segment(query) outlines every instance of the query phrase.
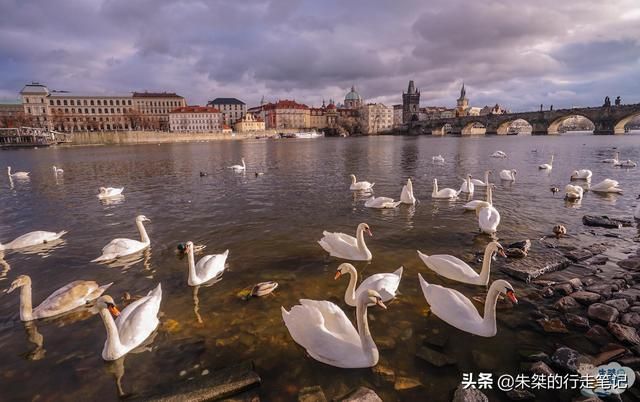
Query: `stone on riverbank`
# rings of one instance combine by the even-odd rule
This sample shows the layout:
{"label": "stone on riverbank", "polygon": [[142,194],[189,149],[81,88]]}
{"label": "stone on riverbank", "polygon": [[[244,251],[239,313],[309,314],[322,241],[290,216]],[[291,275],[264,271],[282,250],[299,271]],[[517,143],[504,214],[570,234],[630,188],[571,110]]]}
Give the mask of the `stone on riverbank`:
{"label": "stone on riverbank", "polygon": [[611,300],[605,301],[605,304],[615,308],[621,313],[622,313],[626,312],[629,308],[630,306],[629,302],[625,299],[615,299]]}
{"label": "stone on riverbank", "polygon": [[571,297],[581,304],[586,305],[590,305],[597,302],[601,299],[600,295],[596,293],[587,291],[578,291],[570,294],[570,298]]}
{"label": "stone on riverbank", "polygon": [[640,314],[636,312],[628,312],[630,313],[626,313],[621,316],[620,322],[625,325],[635,327],[640,327]]}
{"label": "stone on riverbank", "polygon": [[437,367],[443,367],[449,365],[456,364],[456,360],[454,358],[450,357],[445,354],[423,346],[416,352],[416,356],[425,361]]}
{"label": "stone on riverbank", "polygon": [[542,361],[539,361],[532,364],[529,370],[530,371],[535,374],[542,375],[550,376],[555,374],[554,370],[549,367],[546,363]]}
{"label": "stone on riverbank", "polygon": [[394,384],[394,388],[396,391],[400,391],[414,389],[420,387],[424,386],[423,385],[420,381],[414,378],[404,377],[397,377],[397,378]]}
{"label": "stone on riverbank", "polygon": [[560,311],[564,312],[576,309],[580,307],[580,305],[573,297],[569,296],[565,296],[560,299],[554,303],[553,308]]}
{"label": "stone on riverbank", "polygon": [[487,396],[479,390],[472,388],[464,389],[462,383],[456,388],[452,402],[488,402],[489,400]]}
{"label": "stone on riverbank", "polygon": [[565,315],[565,320],[566,318],[568,324],[576,328],[583,330],[587,330],[590,328],[590,324],[588,319],[584,317],[575,314],[567,313]]}
{"label": "stone on riverbank", "polygon": [[298,402],[326,402],[327,400],[323,391],[320,386],[312,386],[310,387],[306,387],[301,389],[298,395]]}
{"label": "stone on riverbank", "polygon": [[572,372],[576,372],[581,363],[589,363],[590,359],[586,356],[581,355],[580,353],[575,350],[568,347],[559,347],[554,353],[551,359],[554,364],[558,367],[566,371]]}
{"label": "stone on riverbank", "polygon": [[515,278],[528,282],[546,273],[556,271],[567,267],[570,262],[560,251],[549,247],[540,241],[533,241],[531,247],[528,257],[523,259],[501,259],[496,262],[497,267],[506,274]]}
{"label": "stone on riverbank", "polygon": [[585,337],[595,343],[601,345],[605,345],[609,343],[611,339],[611,337],[607,329],[599,325],[594,325],[586,332]]}
{"label": "stone on riverbank", "polygon": [[587,313],[589,318],[590,318],[605,324],[609,322],[616,321],[619,315],[618,310],[608,305],[601,303],[596,303],[589,306]]}
{"label": "stone on riverbank", "polygon": [[596,227],[600,227],[614,229],[620,229],[623,227],[623,223],[613,218],[609,218],[608,216],[604,216],[584,215],[582,219],[584,225],[589,226]]}
{"label": "stone on riverbank", "polygon": [[624,269],[631,270],[635,271],[640,270],[640,257],[632,257],[625,260],[622,260],[617,263],[617,265]]}
{"label": "stone on riverbank", "polygon": [[506,395],[509,399],[514,401],[531,400],[535,399],[536,395],[529,391],[524,389],[513,389],[507,392],[506,391]]}
{"label": "stone on riverbank", "polygon": [[193,401],[203,401],[216,400],[229,397],[261,385],[261,377],[254,371],[253,362],[245,362],[211,373],[206,376],[201,376],[194,380],[182,383],[171,388],[170,390],[152,395],[139,398],[138,400],[162,402]]}
{"label": "stone on riverbank", "polygon": [[382,402],[382,399],[372,390],[366,387],[360,387],[345,396],[337,399],[337,401],[342,402]]}
{"label": "stone on riverbank", "polygon": [[541,326],[545,333],[570,333],[562,321],[558,318],[553,318],[551,319],[538,319],[537,321]]}
{"label": "stone on riverbank", "polygon": [[608,325],[609,332],[616,337],[619,341],[634,345],[640,344],[640,337],[637,332],[635,328],[624,325],[618,323],[610,322]]}

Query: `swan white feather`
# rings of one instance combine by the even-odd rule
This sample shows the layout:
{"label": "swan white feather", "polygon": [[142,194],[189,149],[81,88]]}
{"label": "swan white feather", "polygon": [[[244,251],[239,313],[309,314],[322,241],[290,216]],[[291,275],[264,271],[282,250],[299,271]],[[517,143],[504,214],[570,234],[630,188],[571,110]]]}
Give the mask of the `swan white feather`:
{"label": "swan white feather", "polygon": [[134,239],[118,238],[113,240],[106,245],[102,250],[102,255],[91,261],[92,262],[108,262],[137,253],[144,250],[150,246],[150,240],[142,222],[151,221],[143,215],[136,216],[136,225],[139,231],[141,237],[141,241],[133,240]]}
{"label": "swan white feather", "polygon": [[347,305],[355,307],[358,299],[362,293],[368,290],[374,290],[379,293],[383,302],[389,301],[396,297],[397,290],[403,273],[403,266],[392,273],[382,273],[374,274],[368,277],[356,288],[358,276],[357,271],[353,265],[348,263],[343,263],[336,269],[335,280],[346,274],[350,275],[349,283],[345,292],[344,300]]}
{"label": "swan white feather", "polygon": [[324,231],[322,239],[318,242],[323,249],[328,252],[331,256],[347,260],[362,261],[369,261],[373,258],[370,251],[367,247],[364,241],[364,233],[365,231],[371,236],[373,236],[369,227],[366,223],[360,223],[357,228],[355,237],[342,233],[333,233]]}

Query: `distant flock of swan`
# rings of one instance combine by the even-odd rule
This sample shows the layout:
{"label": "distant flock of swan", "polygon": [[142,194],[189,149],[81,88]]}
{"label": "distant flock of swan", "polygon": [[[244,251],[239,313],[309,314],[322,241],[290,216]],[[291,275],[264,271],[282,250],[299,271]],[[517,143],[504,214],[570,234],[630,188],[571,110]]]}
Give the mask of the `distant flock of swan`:
{"label": "distant flock of swan", "polygon": [[[281,308],[283,320],[293,340],[306,349],[307,353],[316,360],[336,367],[349,368],[371,367],[378,363],[379,353],[370,331],[367,318],[367,307],[377,306],[386,309],[385,303],[395,298],[403,272],[403,266],[391,273],[378,273],[365,278],[357,288],[358,274],[354,265],[344,262],[337,268],[335,279],[348,274],[349,280],[344,297],[345,304],[356,309],[356,327],[347,317],[344,311],[333,302],[303,299],[289,310]],[[94,302],[92,309],[102,318],[107,333],[102,355],[103,360],[116,360],[142,344],[157,328],[162,292],[160,283],[147,294],[119,311],[113,299],[104,293],[113,283],[99,285],[94,281],[76,280],[55,291],[37,306],[32,307],[32,283],[28,275],[20,275],[12,283],[7,293],[20,288],[20,320],[28,321],[57,316]],[[485,337],[496,336],[496,304],[499,296],[503,294],[517,304],[514,288],[506,280],[495,280],[489,286],[482,317],[470,299],[456,290],[429,283],[418,273],[421,290],[434,315],[452,326],[469,333]],[[418,258],[431,270],[439,275],[458,282],[485,287],[489,285],[491,263],[495,255],[506,257],[503,247],[494,239],[486,247],[480,273],[457,257],[450,255],[428,255],[417,250]],[[453,201],[462,193],[473,194],[476,187],[486,187],[486,200],[471,200],[462,207],[466,210],[475,211],[480,232],[494,236],[500,223],[500,214],[493,204],[493,185],[488,181],[492,171],[485,171],[484,181],[467,176],[459,190],[438,187],[437,179],[433,179],[432,199]],[[369,261],[374,257],[365,242],[364,234],[372,235],[369,225],[361,222],[357,227],[355,236],[325,231],[318,243],[331,257],[351,261]],[[196,264],[194,256],[197,250],[191,241],[184,246],[188,264],[188,286],[195,286],[219,279],[224,272],[229,250],[217,255],[205,255]],[[136,255],[149,247],[151,242],[143,224],[150,219],[140,214],[135,221],[141,240],[118,238],[109,242],[92,262],[107,263]],[[365,207],[383,209],[416,204],[411,178],[402,188],[399,201],[386,197],[376,197],[371,194],[375,183],[360,181],[352,173],[349,190],[371,195],[365,202]],[[1,245],[0,250],[18,250],[56,241],[68,232],[33,231]],[[621,193],[617,180],[606,179],[588,189],[596,192]],[[100,187],[97,197],[103,200],[122,196],[124,188]],[[566,200],[581,200],[584,191],[582,186],[568,184],[565,189]],[[573,171],[569,179],[591,182],[592,173],[589,169]],[[620,162],[616,151],[615,158],[602,161],[623,167],[634,167],[635,163],[629,160]],[[499,176],[502,180],[515,182],[517,170],[501,170]],[[12,172],[8,166],[9,179],[29,180],[29,172]],[[244,157],[240,164],[228,167],[237,172],[246,172]],[[549,163],[538,167],[547,170],[553,169],[553,155]],[[437,155],[432,158],[434,163],[444,163],[444,157]],[[505,152],[497,151],[491,157],[506,158]],[[64,170],[53,166],[54,175],[64,174]],[[634,215],[640,220],[640,204]]]}

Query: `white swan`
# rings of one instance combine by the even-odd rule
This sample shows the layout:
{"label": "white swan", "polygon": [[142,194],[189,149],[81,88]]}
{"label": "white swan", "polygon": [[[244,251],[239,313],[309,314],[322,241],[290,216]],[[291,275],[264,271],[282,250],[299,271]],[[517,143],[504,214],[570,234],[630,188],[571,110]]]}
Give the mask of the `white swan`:
{"label": "white swan", "polygon": [[[106,329],[107,337],[102,352],[102,359],[109,361],[116,360],[141,344],[153,333],[159,323],[158,314],[162,297],[161,285],[159,283],[156,288],[143,297],[130,304],[119,313],[112,298],[106,295],[99,298],[95,306],[98,310]],[[115,321],[112,315],[116,315]]]}
{"label": "white swan", "polygon": [[188,282],[188,286],[196,286],[204,283],[221,276],[225,269],[225,265],[229,252],[227,249],[223,254],[211,255],[205,255],[195,265],[194,256],[194,243],[190,241],[186,243],[185,251],[188,256],[188,265],[189,269]]}
{"label": "white swan", "polygon": [[436,156],[434,156],[432,157],[432,161],[435,163],[444,163],[445,161],[445,159],[440,154]]}
{"label": "white swan", "polygon": [[244,171],[246,170],[246,166],[244,158],[241,158],[241,165],[233,165],[228,167],[228,169],[232,169],[235,171]]}
{"label": "white swan", "polygon": [[489,180],[489,175],[493,173],[492,172],[488,170],[486,172],[485,170],[484,180],[485,178],[484,182],[481,180],[477,179],[473,179],[471,180],[474,185],[474,186],[481,187],[485,187],[489,185],[490,185]]}
{"label": "white swan", "polygon": [[[481,205],[477,207],[476,212],[478,219],[478,224],[481,232],[488,234],[494,234],[497,230],[497,228],[500,223],[501,218],[499,213],[497,209],[492,205]],[[491,187],[488,187],[487,190],[489,192],[488,197],[492,197],[492,192]]]}
{"label": "white swan", "polygon": [[484,317],[481,317],[473,303],[464,295],[453,289],[427,283],[420,274],[418,274],[420,285],[424,296],[430,306],[430,310],[438,317],[452,326],[466,332],[485,337],[493,337],[497,334],[496,315],[496,304],[499,295],[504,293],[513,303],[518,303],[512,286],[507,281],[497,280],[492,283],[486,297],[484,307]]}
{"label": "white swan", "polygon": [[464,193],[473,194],[474,192],[474,185],[472,181],[472,176],[468,175],[466,180],[464,180],[461,186],[459,191],[460,193]]}
{"label": "white swan", "polygon": [[498,150],[491,155],[491,157],[496,158],[506,158],[507,156],[507,154],[505,152]]}
{"label": "white swan", "polygon": [[357,182],[356,176],[352,174],[350,175],[351,181],[350,190],[353,191],[368,191],[372,190],[372,189],[375,184],[376,183],[371,183],[367,181],[365,181]]}
{"label": "white swan", "polygon": [[619,183],[618,181],[610,179],[605,179],[599,183],[592,186],[589,189],[594,192],[609,193],[622,193],[622,189],[618,187]]}
{"label": "white swan", "polygon": [[141,237],[141,241],[123,238],[117,238],[108,243],[102,250],[102,255],[90,262],[105,262],[114,260],[118,258],[128,256],[139,252],[148,248],[150,244],[150,240],[144,227],[143,222],[151,220],[142,215],[137,216],[135,221]]}
{"label": "white swan", "polygon": [[[634,215],[635,219],[636,219],[640,220],[640,203],[639,203],[636,208]],[[640,196],[637,198],[640,199]]]}
{"label": "white swan", "polygon": [[411,179],[407,179],[407,182],[405,186],[404,185],[401,192],[400,201],[404,204],[410,205],[414,205],[417,201],[413,193],[413,188]]}
{"label": "white swan", "polygon": [[64,172],[64,170],[60,168],[57,168],[54,164],[52,167],[54,174],[63,174]]}
{"label": "white swan", "polygon": [[342,263],[337,269],[334,279],[337,279],[346,274],[350,275],[349,283],[344,296],[345,303],[350,306],[355,307],[357,300],[364,291],[373,290],[379,293],[383,302],[386,302],[395,298],[400,281],[402,276],[403,270],[402,266],[392,273],[380,273],[372,275],[366,278],[356,289],[356,285],[358,276],[356,268],[352,264],[346,263]]}
{"label": "white swan", "polygon": [[85,305],[101,296],[113,283],[100,286],[94,281],[76,280],[58,289],[50,295],[35,308],[32,307],[32,282],[30,277],[26,275],[21,275],[13,281],[6,293],[12,293],[16,288],[21,288],[20,295],[20,317],[21,321],[29,321],[51,317],[66,313],[77,308]]}
{"label": "white swan", "polygon": [[614,154],[614,158],[610,159],[612,158],[602,160],[603,163],[617,164],[619,161],[619,153],[617,150]]}
{"label": "white swan", "polygon": [[100,187],[99,190],[99,194],[96,196],[100,199],[107,199],[112,197],[116,197],[121,195],[124,189],[124,187],[117,188],[109,187]]}
{"label": "white swan", "polygon": [[551,170],[553,167],[554,156],[552,153],[550,161],[548,164],[542,164],[538,166],[539,169],[544,170]]}
{"label": "white swan", "polygon": [[622,167],[631,168],[637,167],[637,163],[630,160],[623,160],[625,161],[620,161],[614,164],[614,166],[618,167]]}
{"label": "white swan", "polygon": [[29,179],[29,176],[30,172],[24,172],[22,171],[16,172],[12,174],[11,171],[11,166],[8,166],[7,169],[8,175],[10,178],[23,179]]}
{"label": "white swan", "polygon": [[356,310],[357,330],[339,307],[328,301],[320,301],[301,299],[300,304],[293,306],[289,312],[281,307],[282,317],[289,332],[294,341],[306,349],[307,353],[316,360],[329,365],[342,368],[362,368],[375,366],[379,358],[379,353],[370,333],[367,316],[367,306],[371,304],[386,308],[379,294],[372,290],[368,290],[358,296]]}
{"label": "white swan", "polygon": [[54,241],[59,239],[63,236],[69,232],[62,230],[64,231],[59,232],[37,231],[30,232],[19,237],[8,243],[4,244],[0,244],[0,250],[20,249],[39,245]]}
{"label": "white swan", "polygon": [[570,177],[570,180],[583,180],[590,181],[592,177],[592,171],[587,169],[580,169],[582,170],[577,170],[573,171]]}
{"label": "white swan", "polygon": [[437,179],[435,178],[434,177],[433,182],[432,198],[437,199],[454,199],[458,197],[459,193],[460,192],[450,188],[446,188],[439,190],[438,187]]}
{"label": "white swan", "polygon": [[394,201],[394,199],[387,197],[371,197],[365,202],[364,206],[369,208],[384,209],[391,209],[395,208],[403,202],[399,201]]}
{"label": "white swan", "polygon": [[357,228],[355,238],[349,235],[342,233],[323,232],[323,238],[318,242],[323,249],[328,252],[331,256],[347,260],[364,261],[371,261],[372,255],[365,243],[364,238],[365,231],[371,236],[373,236],[369,227],[366,223],[360,223]]}
{"label": "white swan", "polygon": [[576,201],[582,199],[584,190],[581,186],[574,185],[568,184],[565,188],[565,199],[571,201]]}
{"label": "white swan", "polygon": [[507,170],[506,169],[501,171],[499,175],[502,180],[509,181],[515,181],[516,179],[517,172],[515,169]]}
{"label": "white swan", "polygon": [[503,248],[497,241],[493,241],[486,246],[484,254],[482,268],[479,273],[463,261],[454,256],[448,255],[433,255],[429,256],[418,251],[419,257],[428,268],[440,275],[459,282],[476,285],[487,285],[489,281],[491,262],[495,253],[499,253],[501,256],[507,258]]}
{"label": "white swan", "polygon": [[485,200],[472,200],[463,205],[463,208],[468,211],[474,211],[478,209],[480,207],[487,207],[492,205],[492,191],[489,191],[487,187]]}

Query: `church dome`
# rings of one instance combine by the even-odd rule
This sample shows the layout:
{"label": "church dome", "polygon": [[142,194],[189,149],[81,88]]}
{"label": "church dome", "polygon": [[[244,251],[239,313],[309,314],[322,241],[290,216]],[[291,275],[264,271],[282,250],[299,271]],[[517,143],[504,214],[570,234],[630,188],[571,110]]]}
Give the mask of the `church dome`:
{"label": "church dome", "polygon": [[354,86],[352,86],[350,92],[347,93],[345,97],[345,101],[351,100],[354,101],[359,101],[361,100],[361,96],[356,91]]}

